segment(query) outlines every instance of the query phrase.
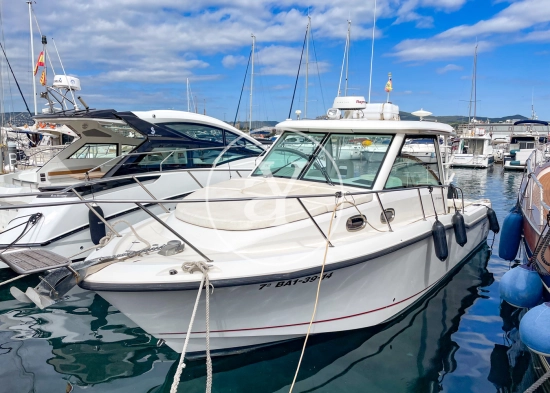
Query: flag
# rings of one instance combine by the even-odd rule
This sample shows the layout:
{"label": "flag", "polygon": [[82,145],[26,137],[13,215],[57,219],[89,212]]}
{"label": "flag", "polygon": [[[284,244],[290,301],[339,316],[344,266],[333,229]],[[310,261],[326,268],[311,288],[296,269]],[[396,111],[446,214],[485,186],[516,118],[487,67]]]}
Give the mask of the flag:
{"label": "flag", "polygon": [[385,86],[385,91],[389,93],[390,92],[393,90],[392,83],[392,81],[391,76],[390,76],[388,81]]}
{"label": "flag", "polygon": [[36,76],[39,67],[43,67],[45,66],[44,59],[44,52],[40,52],[37,62],[34,69],[34,76]]}
{"label": "flag", "polygon": [[46,70],[44,69],[41,75],[40,80],[41,85],[45,86],[46,84]]}

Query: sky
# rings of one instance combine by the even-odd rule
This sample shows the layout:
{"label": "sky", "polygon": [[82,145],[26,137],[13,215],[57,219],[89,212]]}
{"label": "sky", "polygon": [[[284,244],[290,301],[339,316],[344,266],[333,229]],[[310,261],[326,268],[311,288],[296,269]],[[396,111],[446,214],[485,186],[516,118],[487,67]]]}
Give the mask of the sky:
{"label": "sky", "polygon": [[[54,44],[57,48],[66,73],[80,78],[83,90],[79,92],[91,108],[124,110],[187,109],[187,78],[198,111],[228,121],[248,121],[250,110],[250,68],[237,115],[237,108],[251,50],[252,34],[256,37],[251,119],[281,121],[288,118],[309,15],[311,19],[307,99],[307,118],[324,115],[338,93],[348,24],[351,19],[351,41],[349,53],[348,94],[368,97],[375,0],[109,0],[37,0],[33,3],[34,57],[42,50],[39,29],[48,39],[47,50],[56,73],[63,74]],[[386,102],[384,87],[391,71],[394,87],[389,100],[405,111],[427,110],[436,115],[468,115],[475,47],[477,41],[477,117],[496,117],[519,114],[530,117],[532,99],[539,119],[550,119],[550,0],[377,0],[371,102]],[[24,0],[0,0],[1,42],[32,112],[33,102],[28,3]],[[2,105],[5,111],[24,111],[25,106],[0,54]],[[305,55],[290,116],[299,108],[305,117]],[[54,75],[47,60],[49,84]],[[39,98],[39,112],[46,101]],[[44,89],[36,80],[38,93]]]}

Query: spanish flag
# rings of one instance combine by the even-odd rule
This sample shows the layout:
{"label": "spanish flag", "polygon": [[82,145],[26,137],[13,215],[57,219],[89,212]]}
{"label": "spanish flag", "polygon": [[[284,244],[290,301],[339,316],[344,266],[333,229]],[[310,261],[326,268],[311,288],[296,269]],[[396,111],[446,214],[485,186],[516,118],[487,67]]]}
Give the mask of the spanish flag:
{"label": "spanish flag", "polygon": [[390,92],[393,90],[392,83],[392,81],[391,76],[390,76],[388,81],[385,86],[385,91],[389,93]]}
{"label": "spanish flag", "polygon": [[46,70],[44,69],[41,75],[40,80],[41,85],[45,86],[46,84]]}
{"label": "spanish flag", "polygon": [[45,66],[44,59],[44,53],[43,51],[39,54],[37,62],[34,69],[34,76],[36,76],[39,67],[43,67]]}

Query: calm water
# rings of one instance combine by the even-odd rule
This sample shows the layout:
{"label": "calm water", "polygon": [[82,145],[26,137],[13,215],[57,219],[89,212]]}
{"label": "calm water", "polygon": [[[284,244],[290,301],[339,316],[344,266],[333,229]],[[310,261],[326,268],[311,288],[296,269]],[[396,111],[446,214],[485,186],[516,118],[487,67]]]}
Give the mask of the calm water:
{"label": "calm water", "polygon": [[[533,366],[529,352],[518,340],[519,314],[515,309],[500,306],[498,283],[503,273],[509,269],[509,264],[490,253],[489,247],[482,247],[442,286],[405,315],[386,325],[362,330],[311,338],[304,358],[295,392],[523,392],[541,372]],[[0,392],[67,392],[72,387],[74,392],[146,392],[157,393],[169,391],[178,355],[166,346],[157,347],[156,341],[97,295],[85,293],[73,297],[66,303],[44,311],[14,301],[6,287],[0,287]],[[214,359],[214,392],[288,392],[303,342],[299,340],[244,354]],[[513,206],[522,173],[503,173],[500,165],[487,170],[455,170],[457,183],[464,188],[466,196],[490,198],[501,223],[507,211]],[[204,392],[205,368],[203,360],[190,361],[184,371],[179,392]],[[35,277],[18,282],[19,289],[35,284]],[[12,273],[0,271],[0,280],[12,277]],[[498,250],[498,235],[494,240],[494,249]]]}

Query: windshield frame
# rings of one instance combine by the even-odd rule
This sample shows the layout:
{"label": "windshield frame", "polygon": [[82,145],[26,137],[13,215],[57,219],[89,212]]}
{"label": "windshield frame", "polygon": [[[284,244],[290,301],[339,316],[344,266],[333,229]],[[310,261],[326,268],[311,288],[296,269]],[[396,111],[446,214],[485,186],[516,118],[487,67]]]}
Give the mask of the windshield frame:
{"label": "windshield frame", "polygon": [[[352,184],[342,181],[341,176],[324,180],[320,180],[313,178],[305,177],[316,161],[321,160],[319,156],[321,152],[326,151],[326,146],[329,140],[334,136],[341,136],[348,133],[337,130],[321,130],[309,133],[303,133],[298,131],[284,130],[276,142],[266,153],[262,160],[250,175],[252,177],[270,177],[317,182],[332,185],[339,185],[372,190],[385,163],[396,136],[396,133],[389,132],[385,133],[381,133],[369,131],[349,133],[350,137],[356,138],[359,137],[373,137],[377,136],[384,137],[389,137],[386,149],[374,176],[371,185],[367,186],[363,184]],[[309,156],[307,162],[296,176],[279,176],[271,174],[269,176],[262,173],[258,173],[263,162],[283,143],[285,134],[301,136],[314,135],[323,135],[317,146]],[[335,158],[331,156],[333,162]]]}

